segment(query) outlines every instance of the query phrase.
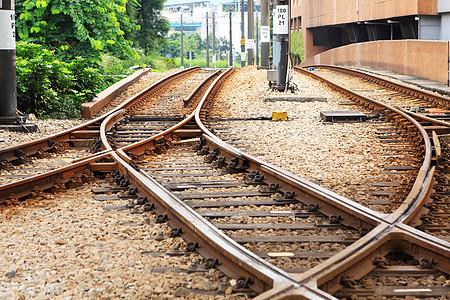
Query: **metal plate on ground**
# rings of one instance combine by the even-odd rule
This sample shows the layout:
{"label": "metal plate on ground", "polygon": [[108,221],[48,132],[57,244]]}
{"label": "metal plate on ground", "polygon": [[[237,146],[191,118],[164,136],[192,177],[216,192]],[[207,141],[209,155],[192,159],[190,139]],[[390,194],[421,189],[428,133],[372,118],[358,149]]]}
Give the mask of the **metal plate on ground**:
{"label": "metal plate on ground", "polygon": [[357,111],[321,111],[320,114],[322,121],[327,122],[350,122],[348,121],[357,122],[363,122],[367,120],[367,115]]}

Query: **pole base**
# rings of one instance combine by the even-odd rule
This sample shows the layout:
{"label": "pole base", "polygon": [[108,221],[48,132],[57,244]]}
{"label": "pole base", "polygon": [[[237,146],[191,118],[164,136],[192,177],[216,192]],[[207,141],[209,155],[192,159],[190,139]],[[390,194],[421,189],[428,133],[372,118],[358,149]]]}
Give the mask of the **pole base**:
{"label": "pole base", "polygon": [[28,133],[37,132],[38,130],[38,128],[36,124],[28,123],[25,123],[21,124],[0,124],[0,130],[6,130],[14,132],[24,132]]}
{"label": "pole base", "polygon": [[0,130],[5,130],[17,132],[27,132],[29,133],[38,131],[38,128],[36,124],[30,123],[26,123],[26,117],[24,116],[15,116],[11,117],[0,117]]}

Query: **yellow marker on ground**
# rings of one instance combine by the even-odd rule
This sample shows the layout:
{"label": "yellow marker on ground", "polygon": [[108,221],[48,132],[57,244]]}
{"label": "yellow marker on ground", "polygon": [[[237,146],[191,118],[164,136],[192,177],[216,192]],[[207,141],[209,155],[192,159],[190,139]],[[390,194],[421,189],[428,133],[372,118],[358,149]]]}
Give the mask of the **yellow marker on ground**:
{"label": "yellow marker on ground", "polygon": [[287,120],[287,112],[272,112],[272,120],[279,121],[283,121]]}

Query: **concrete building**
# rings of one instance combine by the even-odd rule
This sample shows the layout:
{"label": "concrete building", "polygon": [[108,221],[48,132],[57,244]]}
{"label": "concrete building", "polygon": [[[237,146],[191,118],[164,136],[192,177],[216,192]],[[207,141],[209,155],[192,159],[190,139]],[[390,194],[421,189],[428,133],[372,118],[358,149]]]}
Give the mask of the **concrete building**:
{"label": "concrete building", "polygon": [[[380,67],[380,62],[383,67],[393,66],[396,71],[445,82],[449,80],[449,67],[450,13],[450,0],[291,0],[291,13],[292,29],[297,30],[302,30],[305,44],[305,58],[311,62],[332,63],[363,65]],[[435,74],[434,66],[438,64],[444,65],[439,75]]]}
{"label": "concrete building", "polygon": [[353,43],[382,40],[416,39],[427,40],[450,40],[450,1],[446,0],[292,0],[291,16],[294,29],[303,28],[307,58],[329,49]]}

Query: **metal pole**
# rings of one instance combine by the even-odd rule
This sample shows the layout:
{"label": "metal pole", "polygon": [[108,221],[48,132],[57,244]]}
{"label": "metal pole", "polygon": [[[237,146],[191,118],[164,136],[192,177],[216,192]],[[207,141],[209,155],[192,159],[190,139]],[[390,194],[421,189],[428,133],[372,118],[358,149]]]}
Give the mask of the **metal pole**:
{"label": "metal pole", "polygon": [[262,0],[261,3],[261,67],[265,69],[269,69],[270,42],[270,31],[269,8],[269,0]]}
{"label": "metal pole", "polygon": [[0,63],[0,123],[7,124],[11,124],[20,120],[20,118],[16,115],[17,107],[16,61],[15,34],[15,23],[14,0],[0,0]]}
{"label": "metal pole", "polygon": [[287,73],[288,58],[289,52],[288,41],[290,28],[289,23],[290,19],[289,14],[289,0],[277,0],[276,8],[274,10],[273,24],[274,41],[278,42],[280,46],[278,52],[279,50],[279,60],[277,68],[277,85],[279,90],[281,91],[285,89]]}
{"label": "metal pole", "polygon": [[233,65],[232,45],[232,11],[230,8],[229,15],[229,24],[230,28],[229,33],[229,67],[232,67]]}
{"label": "metal pole", "polygon": [[215,44],[215,38],[216,40],[215,33],[215,12],[212,12],[212,36],[213,40],[212,47],[212,53],[214,68],[216,68],[216,61]]}
{"label": "metal pole", "polygon": [[257,12],[256,14],[256,45],[255,43],[256,51],[256,65],[259,65],[259,17]]}
{"label": "metal pole", "polygon": [[253,65],[254,63],[253,49],[254,47],[254,24],[253,19],[254,21],[253,14],[253,0],[248,0],[248,6],[247,4],[248,12],[248,41],[247,45],[248,49],[248,65]]}
{"label": "metal pole", "polygon": [[183,40],[183,23],[182,12],[181,15],[180,29],[181,33],[181,69],[184,69],[184,58],[183,43],[184,45]]}
{"label": "metal pole", "polygon": [[245,65],[245,40],[244,23],[244,11],[245,9],[244,4],[244,0],[241,0],[241,67],[244,67]]}
{"label": "metal pole", "polygon": [[207,51],[206,56],[206,67],[209,68],[209,27],[208,16],[208,12],[206,12],[206,47]]}

